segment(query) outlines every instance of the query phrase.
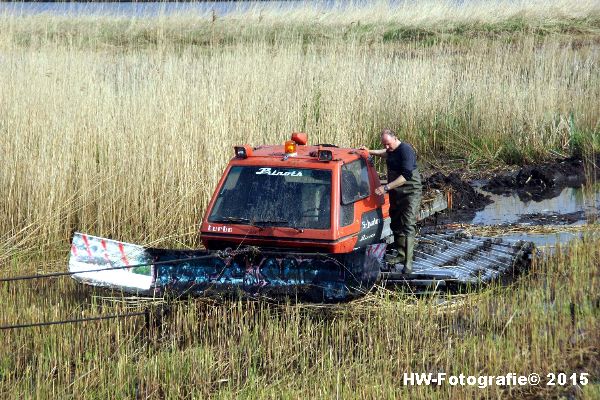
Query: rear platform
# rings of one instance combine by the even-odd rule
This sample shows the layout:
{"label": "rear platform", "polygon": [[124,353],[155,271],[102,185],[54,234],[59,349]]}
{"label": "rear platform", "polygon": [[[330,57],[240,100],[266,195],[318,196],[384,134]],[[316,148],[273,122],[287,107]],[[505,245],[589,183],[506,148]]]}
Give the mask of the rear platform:
{"label": "rear platform", "polygon": [[413,287],[458,290],[462,288],[476,288],[496,280],[511,277],[525,270],[530,266],[532,252],[534,248],[531,242],[509,240],[498,237],[493,238],[468,235],[461,232],[426,233],[417,238],[418,243],[415,249],[415,256],[412,273],[408,275],[387,271],[382,271],[381,278],[383,285],[405,285]]}

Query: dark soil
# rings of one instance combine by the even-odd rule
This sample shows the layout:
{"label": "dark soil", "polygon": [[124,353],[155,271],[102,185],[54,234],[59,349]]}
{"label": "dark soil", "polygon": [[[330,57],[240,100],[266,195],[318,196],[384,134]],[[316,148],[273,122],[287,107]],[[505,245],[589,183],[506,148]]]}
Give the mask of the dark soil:
{"label": "dark soil", "polygon": [[[525,201],[530,200],[538,201],[555,197],[566,187],[577,187],[583,184],[586,179],[584,167],[584,162],[579,157],[572,157],[552,162],[548,162],[537,165],[530,165],[524,166],[515,171],[501,173],[492,177],[487,184],[483,186],[484,190],[497,194],[506,194],[516,192],[521,200]],[[600,156],[596,156],[595,165],[599,165]]]}
{"label": "dark soil", "polygon": [[487,196],[476,191],[462,175],[456,172],[451,173],[447,176],[440,172],[437,172],[424,180],[424,186],[427,191],[435,189],[442,190],[450,189],[452,193],[452,209],[444,213],[436,214],[436,217],[422,222],[422,226],[429,225],[435,225],[447,223],[468,222],[474,218],[476,212],[482,209],[493,201]]}
{"label": "dark soil", "polygon": [[491,203],[489,196],[479,193],[465,180],[456,172],[445,175],[438,171],[425,180],[424,185],[427,189],[440,189],[438,190],[450,189],[452,193],[452,210],[466,210],[477,211],[483,209],[486,205]]}

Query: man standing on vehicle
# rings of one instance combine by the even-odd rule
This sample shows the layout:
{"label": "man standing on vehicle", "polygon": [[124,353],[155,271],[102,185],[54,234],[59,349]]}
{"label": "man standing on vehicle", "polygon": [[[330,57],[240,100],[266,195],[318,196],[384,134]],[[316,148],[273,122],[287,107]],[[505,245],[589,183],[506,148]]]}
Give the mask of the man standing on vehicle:
{"label": "man standing on vehicle", "polygon": [[417,168],[415,151],[411,145],[405,142],[401,142],[393,131],[385,128],[381,133],[381,142],[384,148],[379,150],[371,150],[367,149],[370,155],[378,156],[385,159],[388,173],[388,183],[375,189],[375,193],[380,196],[389,191],[391,226],[394,236],[395,247],[398,253],[397,257],[387,260],[390,264],[404,264],[403,273],[412,273],[413,254],[415,239],[415,228],[417,216],[420,209],[422,190],[421,178]]}

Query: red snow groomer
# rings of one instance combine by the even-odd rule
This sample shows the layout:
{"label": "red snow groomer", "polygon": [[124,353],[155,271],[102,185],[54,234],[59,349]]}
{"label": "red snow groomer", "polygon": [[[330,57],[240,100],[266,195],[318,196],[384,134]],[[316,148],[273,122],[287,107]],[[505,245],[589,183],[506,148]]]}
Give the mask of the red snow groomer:
{"label": "red snow groomer", "polygon": [[264,146],[253,148],[246,146],[235,147],[235,156],[230,162],[209,205],[201,226],[201,239],[207,249],[237,248],[240,244],[259,247],[263,249],[304,251],[333,254],[346,254],[367,246],[380,244],[386,221],[389,222],[389,204],[386,197],[376,195],[373,190],[381,184],[375,169],[368,159],[368,152],[354,149],[344,149],[329,145],[307,146],[305,134],[293,134],[292,139],[281,146]]}
{"label": "red snow groomer", "polygon": [[[296,133],[282,145],[252,147],[247,145],[235,147],[235,153],[218,184],[201,224],[201,238],[206,250],[173,250],[149,248],[77,233],[73,239],[70,267],[75,279],[94,285],[111,287],[138,294],[160,294],[167,292],[196,295],[237,294],[274,298],[287,297],[320,302],[345,301],[364,295],[378,282],[431,286],[477,285],[528,265],[532,246],[528,243],[470,236],[455,232],[425,235],[418,238],[412,274],[407,275],[391,272],[384,259],[388,243],[391,239],[388,195],[377,196],[374,190],[382,184],[367,151],[326,145],[308,146],[306,134]],[[425,194],[420,216],[421,220],[448,207],[449,193]]]}

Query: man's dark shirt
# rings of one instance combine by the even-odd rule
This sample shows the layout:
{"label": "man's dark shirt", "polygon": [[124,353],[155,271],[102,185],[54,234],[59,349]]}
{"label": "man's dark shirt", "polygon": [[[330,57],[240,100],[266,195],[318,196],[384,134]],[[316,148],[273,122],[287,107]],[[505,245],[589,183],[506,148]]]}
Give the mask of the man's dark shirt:
{"label": "man's dark shirt", "polygon": [[417,168],[416,159],[416,155],[414,149],[408,143],[401,142],[399,146],[393,151],[387,153],[386,164],[388,172],[388,182],[391,182],[396,179],[401,175],[407,180],[411,179],[413,174],[411,173]]}

